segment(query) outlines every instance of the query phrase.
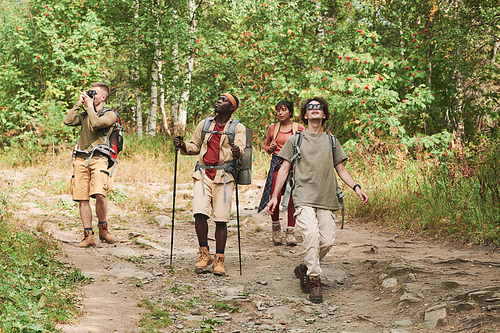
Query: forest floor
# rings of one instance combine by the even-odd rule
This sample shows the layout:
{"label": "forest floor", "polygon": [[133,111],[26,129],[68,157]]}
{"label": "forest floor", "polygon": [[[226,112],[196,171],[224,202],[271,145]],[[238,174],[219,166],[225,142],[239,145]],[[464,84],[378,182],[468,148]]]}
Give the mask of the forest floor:
{"label": "forest floor", "polygon": [[[30,171],[1,170],[2,178],[17,190],[11,192],[11,201],[15,203],[15,220],[43,229],[60,244],[61,260],[80,269],[94,281],[78,290],[77,301],[82,315],[72,323],[58,325],[63,332],[136,332],[147,331],[139,322],[152,322],[167,318],[157,313],[150,316],[145,304],[160,304],[168,308],[172,322],[157,331],[164,332],[222,332],[231,333],[252,331],[329,332],[500,332],[500,249],[490,246],[466,246],[425,240],[387,230],[369,223],[361,223],[347,219],[344,229],[338,228],[335,244],[322,263],[323,304],[312,304],[301,290],[293,268],[301,262],[303,247],[273,246],[269,214],[256,212],[264,180],[256,180],[252,186],[239,186],[239,213],[240,217],[242,270],[240,275],[236,210],[233,196],[233,219],[229,225],[225,265],[227,275],[219,278],[210,273],[198,275],[193,272],[198,248],[191,211],[191,184],[178,184],[177,189],[172,267],[170,263],[172,200],[172,183],[116,183],[113,197],[109,201],[108,221],[111,232],[120,239],[116,244],[99,243],[96,248],[82,249],[73,246],[82,239],[82,229],[77,207],[68,195],[49,195],[30,181]],[[69,172],[45,174],[46,183],[70,179]],[[209,245],[214,255],[214,226],[210,224]]]}

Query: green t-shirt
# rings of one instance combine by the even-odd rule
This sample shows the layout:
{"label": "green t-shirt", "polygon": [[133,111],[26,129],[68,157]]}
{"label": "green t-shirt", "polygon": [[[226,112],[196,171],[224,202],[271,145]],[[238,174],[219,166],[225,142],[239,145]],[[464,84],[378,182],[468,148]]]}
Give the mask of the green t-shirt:
{"label": "green t-shirt", "polygon": [[[335,156],[332,159],[332,149],[329,137],[327,133],[313,134],[303,130],[302,141],[300,145],[301,159],[296,161],[294,172],[295,185],[292,193],[293,201],[295,206],[308,206],[331,210],[339,210],[340,208],[336,194],[337,180],[334,167],[348,158],[337,139],[336,140]],[[292,135],[286,142],[278,156],[290,162],[294,154],[296,136]]]}

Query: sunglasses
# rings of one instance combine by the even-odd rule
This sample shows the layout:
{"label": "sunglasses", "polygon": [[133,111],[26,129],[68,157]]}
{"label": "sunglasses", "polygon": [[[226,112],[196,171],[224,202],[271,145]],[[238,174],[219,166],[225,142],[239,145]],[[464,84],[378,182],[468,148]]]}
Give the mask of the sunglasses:
{"label": "sunglasses", "polygon": [[306,107],[308,110],[313,110],[315,108],[319,110],[323,110],[324,106],[323,104],[310,104],[306,105]]}

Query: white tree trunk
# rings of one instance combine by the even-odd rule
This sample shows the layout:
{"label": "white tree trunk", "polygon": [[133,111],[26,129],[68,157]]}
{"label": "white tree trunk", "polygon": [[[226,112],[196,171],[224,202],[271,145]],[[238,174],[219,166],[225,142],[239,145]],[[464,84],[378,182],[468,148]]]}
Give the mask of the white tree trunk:
{"label": "white tree trunk", "polygon": [[[147,133],[148,136],[155,136],[156,132],[156,123],[158,104],[158,85],[160,66],[161,52],[159,42],[156,37],[155,44],[155,54],[154,59],[152,63],[151,84],[151,105],[149,114],[148,118]],[[159,0],[153,0],[152,2],[153,8],[152,13],[155,18],[155,27],[158,32],[159,24],[158,14],[156,10],[159,5]]]}
{"label": "white tree trunk", "polygon": [[[136,85],[135,89],[136,103],[136,112],[135,112],[137,128],[137,132],[139,139],[142,139],[143,135],[142,111],[142,106],[141,93],[140,86]],[[139,81],[140,75],[139,53],[138,48],[139,41],[137,36],[138,34],[138,28],[136,28],[136,39],[135,41],[136,47],[135,51],[136,63],[135,77],[136,83]],[[135,12],[134,17],[135,21],[137,22],[139,15],[139,2],[140,1],[136,0]]]}
{"label": "white tree trunk", "polygon": [[[194,66],[194,58],[193,54],[189,54],[186,60],[185,75],[185,89],[181,95],[181,100],[179,106],[179,114],[178,123],[182,130],[184,130],[186,126],[187,122],[187,102],[189,101],[191,80]],[[189,33],[193,35],[196,31],[196,23],[197,25],[196,16],[196,5],[194,0],[188,0],[188,8],[190,20],[190,28]]]}
{"label": "white tree trunk", "polygon": [[161,60],[159,63],[159,72],[160,92],[160,108],[162,115],[163,122],[164,128],[167,134],[171,135],[170,131],[168,126],[166,113],[165,110],[165,95],[163,85],[162,64]]}
{"label": "white tree trunk", "polygon": [[[178,106],[179,108],[178,102],[174,99],[176,98],[171,98],[170,101],[171,104],[170,109],[170,113],[172,122],[174,125],[174,133],[175,131],[175,127],[178,121]],[[172,52],[174,65],[175,73],[179,72],[179,68],[178,49],[178,43],[175,43]],[[177,74],[173,77],[176,82],[178,78]],[[175,96],[175,91],[173,95]]]}

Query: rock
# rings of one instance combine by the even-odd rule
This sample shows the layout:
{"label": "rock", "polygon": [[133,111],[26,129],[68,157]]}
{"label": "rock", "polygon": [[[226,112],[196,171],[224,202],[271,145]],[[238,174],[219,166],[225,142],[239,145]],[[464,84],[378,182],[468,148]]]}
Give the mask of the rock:
{"label": "rock", "polygon": [[306,318],[305,321],[307,324],[313,324],[316,320],[316,318]]}
{"label": "rock", "polygon": [[411,293],[404,293],[400,298],[400,302],[406,301],[411,302],[420,302],[424,300],[421,296]]}
{"label": "rock", "polygon": [[200,308],[196,308],[191,311],[191,315],[193,315],[197,316],[202,315],[202,310]]}
{"label": "rock", "polygon": [[167,249],[155,243],[144,239],[139,237],[139,238],[136,239],[136,243],[142,245],[148,246],[156,249],[162,251],[167,252]]}
{"label": "rock", "polygon": [[181,324],[179,324],[175,327],[178,329],[184,329],[184,326]]}
{"label": "rock", "polygon": [[393,288],[397,286],[398,282],[396,278],[388,278],[382,281],[382,287],[388,289]]}
{"label": "rock", "polygon": [[164,215],[159,215],[154,217],[155,221],[160,226],[167,226],[171,225],[171,217]]}
{"label": "rock", "polygon": [[408,273],[408,280],[413,282],[417,280],[416,275],[414,273],[410,273],[409,275]]}
{"label": "rock", "polygon": [[118,291],[112,290],[114,291],[109,292],[112,294],[118,294]]}
{"label": "rock", "polygon": [[379,281],[381,281],[387,278],[389,276],[386,274],[380,274],[378,278]]}
{"label": "rock", "polygon": [[466,302],[462,302],[464,303],[454,303],[456,304],[450,303],[449,305],[449,309],[452,311],[460,312],[463,311],[470,311],[475,309],[476,307],[474,303]]}
{"label": "rock", "polygon": [[44,197],[46,194],[40,190],[36,188],[33,188],[27,191],[27,193],[28,195],[40,197]]}
{"label": "rock", "polygon": [[323,272],[323,276],[321,277],[322,281],[322,283],[326,285],[335,287],[335,284],[344,284],[348,277],[346,272],[345,271],[340,269],[328,270],[325,269]]}
{"label": "rock", "polygon": [[446,304],[440,304],[429,308],[425,311],[424,318],[424,326],[429,329],[434,329],[438,327],[446,325],[446,317],[447,315]]}
{"label": "rock", "polygon": [[397,321],[396,320],[395,325],[400,326],[407,326],[412,325],[412,321],[409,319],[404,319],[402,320]]}
{"label": "rock", "polygon": [[393,329],[389,332],[392,333],[410,333],[409,331],[402,329]]}

